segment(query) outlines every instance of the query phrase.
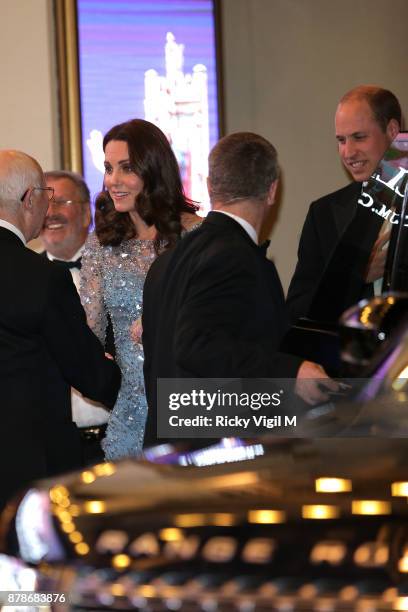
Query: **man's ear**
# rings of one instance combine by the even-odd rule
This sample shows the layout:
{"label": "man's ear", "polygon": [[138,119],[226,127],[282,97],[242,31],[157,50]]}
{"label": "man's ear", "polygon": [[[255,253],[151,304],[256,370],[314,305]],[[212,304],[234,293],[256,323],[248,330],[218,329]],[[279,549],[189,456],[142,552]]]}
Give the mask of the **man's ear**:
{"label": "man's ear", "polygon": [[388,123],[386,131],[391,143],[394,140],[398,134],[400,130],[399,122],[395,119],[391,119]]}
{"label": "man's ear", "polygon": [[23,211],[29,211],[31,212],[33,207],[32,198],[32,187],[30,186],[25,192],[21,199]]}
{"label": "man's ear", "polygon": [[271,185],[268,193],[267,200],[267,204],[268,206],[272,206],[274,204],[276,196],[276,193],[278,185],[278,179],[276,179]]}

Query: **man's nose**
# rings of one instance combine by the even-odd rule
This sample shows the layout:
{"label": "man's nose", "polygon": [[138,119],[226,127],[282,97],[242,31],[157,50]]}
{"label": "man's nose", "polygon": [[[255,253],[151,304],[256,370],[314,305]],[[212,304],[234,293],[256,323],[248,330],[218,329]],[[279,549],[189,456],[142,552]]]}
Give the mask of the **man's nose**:
{"label": "man's nose", "polygon": [[55,209],[55,211],[58,207],[57,203],[55,201],[53,197],[50,201],[49,199],[48,205],[47,214],[49,214],[51,210]]}
{"label": "man's nose", "polygon": [[60,201],[56,201],[54,198],[48,202],[48,206],[46,214],[47,218],[48,216],[57,215],[62,215],[60,214],[64,212],[63,211],[64,208]]}
{"label": "man's nose", "polygon": [[355,143],[351,140],[346,140],[343,146],[343,154],[345,158],[351,158],[354,156],[356,149]]}

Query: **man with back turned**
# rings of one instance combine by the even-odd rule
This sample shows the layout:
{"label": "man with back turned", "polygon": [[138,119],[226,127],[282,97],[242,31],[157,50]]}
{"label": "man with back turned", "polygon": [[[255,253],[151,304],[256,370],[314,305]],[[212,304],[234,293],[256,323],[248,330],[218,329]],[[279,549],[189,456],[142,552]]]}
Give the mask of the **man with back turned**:
{"label": "man with back turned", "polygon": [[312,403],[325,398],[326,394],[313,378],[320,378],[322,386],[337,388],[318,365],[278,351],[280,340],[287,328],[287,318],[282,289],[275,267],[266,257],[265,251],[257,243],[262,223],[275,198],[279,172],[276,151],[272,144],[259,135],[243,132],[230,135],[220,140],[210,153],[208,185],[212,210],[198,229],[184,236],[175,249],[159,256],[150,268],[145,284],[143,310],[143,340],[145,355],[145,384],[149,408],[145,439],[146,446],[156,440],[157,378],[296,378],[297,393],[306,401]]}
{"label": "man with back turned", "polygon": [[120,370],[113,361],[105,357],[103,348],[86,324],[86,318],[69,272],[26,248],[26,243],[39,235],[53,192],[52,187],[47,187],[41,167],[33,158],[19,151],[3,150],[0,154],[0,256],[2,263],[0,277],[3,298],[0,302],[0,385],[2,437],[0,448],[1,505],[9,495],[30,480],[82,466],[82,460],[78,432],[71,415],[70,387],[74,386],[87,396],[113,408],[120,382]]}

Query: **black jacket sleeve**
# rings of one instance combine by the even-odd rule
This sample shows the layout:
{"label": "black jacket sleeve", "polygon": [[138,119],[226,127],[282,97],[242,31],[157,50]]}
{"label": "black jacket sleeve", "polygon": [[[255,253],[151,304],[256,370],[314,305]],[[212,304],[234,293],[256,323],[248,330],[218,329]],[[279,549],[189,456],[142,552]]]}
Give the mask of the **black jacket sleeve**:
{"label": "black jacket sleeve", "polygon": [[81,305],[79,297],[68,271],[57,266],[52,266],[50,280],[43,318],[42,333],[48,349],[58,366],[62,376],[70,385],[77,389],[84,395],[109,407],[113,407],[116,399],[120,384],[120,371],[118,365],[104,356],[104,349],[100,342],[87,325],[85,313]]}

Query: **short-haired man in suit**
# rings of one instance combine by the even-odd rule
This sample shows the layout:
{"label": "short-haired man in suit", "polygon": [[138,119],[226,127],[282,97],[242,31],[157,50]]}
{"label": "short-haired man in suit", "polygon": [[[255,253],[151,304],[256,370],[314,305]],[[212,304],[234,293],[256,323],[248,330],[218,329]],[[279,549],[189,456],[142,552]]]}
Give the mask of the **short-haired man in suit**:
{"label": "short-haired man in suit", "polygon": [[[76,173],[68,171],[49,171],[45,173],[46,185],[54,189],[54,196],[49,205],[40,237],[45,249],[44,256],[59,265],[68,268],[72,276],[75,286],[79,290],[81,259],[91,222],[90,195],[89,189],[82,177]],[[72,389],[71,396],[73,419],[79,429],[84,459],[84,463],[95,463],[103,460],[104,456],[100,443],[105,434],[108,412],[103,406],[84,397],[76,389]]]}
{"label": "short-haired man in suit", "polygon": [[[288,324],[282,288],[274,264],[266,258],[264,250],[258,246],[258,236],[266,214],[274,203],[279,173],[276,150],[269,142],[259,135],[243,132],[229,135],[220,140],[210,152],[208,186],[212,210],[198,229],[186,235],[174,249],[158,257],[149,270],[145,284],[143,307],[143,342],[145,354],[145,384],[149,408],[144,444],[149,445],[156,440],[157,378],[296,378],[297,393],[309,404],[325,399],[324,386],[333,389],[338,387],[318,365],[278,351],[279,344]],[[317,385],[317,377],[323,386]]]}
{"label": "short-haired man in suit", "polygon": [[73,386],[89,397],[111,408],[115,402],[120,383],[120,372],[118,366],[105,356],[103,347],[87,325],[86,318],[71,276],[67,270],[51,263],[25,246],[28,241],[39,236],[53,191],[52,187],[47,187],[41,167],[33,158],[19,151],[3,150],[0,154],[0,256],[2,263],[0,277],[3,298],[0,302],[0,353],[1,443],[0,447],[1,485],[1,503],[14,491],[31,479],[82,466],[82,456],[78,432],[71,416],[70,388]]}
{"label": "short-haired man in suit", "polygon": [[[300,317],[314,316],[310,310],[326,268],[338,246],[342,236],[350,224],[357,209],[357,202],[362,190],[362,183],[368,179],[376,169],[384,154],[400,130],[401,122],[401,107],[395,95],[391,92],[376,86],[363,85],[352,89],[341,98],[336,111],[335,120],[335,130],[340,158],[353,180],[349,185],[312,203],[310,207],[302,230],[298,252],[298,262],[288,292],[287,301],[292,321],[295,322]],[[367,247],[368,265],[363,275],[352,272],[346,276],[347,287],[338,285],[339,297],[330,316],[335,321],[346,308],[358,302],[361,298],[373,295],[374,287],[383,276],[386,254],[385,246],[389,238],[389,232],[385,231],[379,237],[374,236]],[[320,304],[318,309],[324,311],[324,304]]]}

